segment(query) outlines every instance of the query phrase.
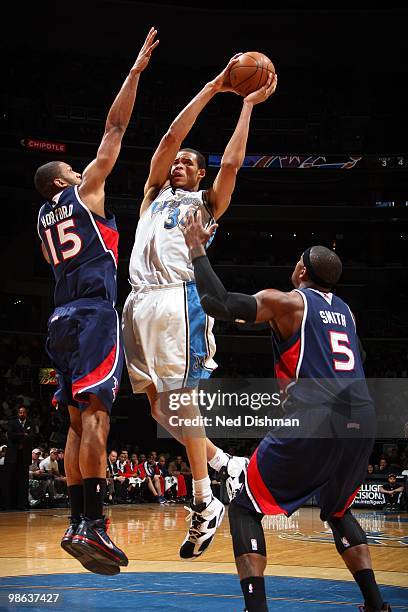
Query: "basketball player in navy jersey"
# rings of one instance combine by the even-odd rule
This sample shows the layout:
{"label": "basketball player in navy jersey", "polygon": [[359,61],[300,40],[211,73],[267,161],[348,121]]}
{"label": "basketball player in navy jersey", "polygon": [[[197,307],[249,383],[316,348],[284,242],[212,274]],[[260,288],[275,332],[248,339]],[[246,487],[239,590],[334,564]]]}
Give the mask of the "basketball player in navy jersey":
{"label": "basketball player in navy jersey", "polygon": [[285,393],[285,416],[297,418],[303,426],[303,435],[296,438],[296,427],[290,437],[278,428],[269,432],[258,446],[249,463],[245,484],[231,503],[229,509],[230,526],[236,563],[248,612],[266,612],[267,607],[263,574],[266,566],[266,545],[261,521],[264,515],[284,513],[288,517],[314,495],[321,510],[321,519],[327,522],[332,530],[336,547],[361,590],[366,602],[359,609],[368,612],[377,612],[391,609],[383,600],[375,580],[365,533],[349,509],[364,479],[374,441],[375,429],[375,411],[365,380],[354,319],[348,305],[331,292],[341,276],[342,264],[336,253],[322,246],[313,246],[303,253],[292,274],[293,291],[287,292],[267,288],[253,296],[227,291],[211,267],[203,246],[213,234],[216,224],[206,230],[201,223],[201,213],[189,214],[184,231],[193,264],[198,293],[205,313],[222,320],[256,322],[269,322],[272,332],[276,376]]}
{"label": "basketball player in navy jersey", "polygon": [[[147,393],[153,417],[179,441],[185,445],[193,477],[193,501],[190,514],[191,526],[180,550],[181,558],[197,558],[208,548],[223,517],[224,505],[212,495],[207,463],[217,471],[226,466],[231,492],[247,460],[243,458],[232,458],[205,438],[204,431],[185,436],[180,427],[169,428],[168,391],[172,389],[187,394],[188,390],[196,387],[202,378],[208,378],[216,365],[214,361],[215,344],[212,332],[213,320],[205,315],[200,305],[195,287],[193,270],[181,228],[188,210],[200,210],[206,223],[221,217],[228,208],[235,185],[237,173],[244,159],[251,117],[254,106],[267,100],[276,89],[277,77],[270,75],[267,85],[243,98],[242,110],[233,134],[224,151],[220,169],[211,187],[206,190],[200,189],[200,183],[206,173],[204,155],[193,149],[181,147],[201,111],[217,93],[232,91],[228,73],[237,60],[238,53],[217,77],[205,85],[176,118],[160,142],[152,158],[129,267],[130,279],[133,288],[124,306],[122,322],[126,360],[133,393]],[[194,416],[194,405],[185,408],[186,418]]]}
{"label": "basketball player in navy jersey", "polygon": [[79,560],[86,569],[99,574],[118,574],[121,566],[128,566],[127,556],[112,542],[107,533],[107,520],[103,515],[103,504],[106,492],[106,447],[110,421],[109,414],[118,392],[123,363],[119,319],[115,307],[117,287],[118,235],[114,216],[105,208],[105,181],[112,170],[120,152],[122,139],[133,111],[140,74],[147,67],[152,52],[158,43],[155,29],[151,28],[135,62],[108,112],[104,134],[95,159],[85,169],[81,175],[62,161],[50,162],[38,168],[34,180],[37,191],[47,200],[40,209],[38,217],[38,231],[44,256],[52,268],[56,282],[54,295],[55,309],[49,320],[46,348],[57,373],[58,387],[54,397],[54,403],[68,406],[70,421],[65,453],[65,465],[71,508],[70,524],[61,541],[62,548]]}

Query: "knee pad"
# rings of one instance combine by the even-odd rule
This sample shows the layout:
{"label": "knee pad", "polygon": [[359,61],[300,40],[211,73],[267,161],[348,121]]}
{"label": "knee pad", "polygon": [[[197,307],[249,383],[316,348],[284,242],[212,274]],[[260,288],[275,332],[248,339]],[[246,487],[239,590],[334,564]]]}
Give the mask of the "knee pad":
{"label": "knee pad", "polygon": [[253,553],[266,556],[266,546],[263,528],[261,523],[263,515],[251,510],[247,509],[234,501],[229,504],[229,512],[230,532],[232,537],[234,553],[235,558],[248,553]]}
{"label": "knee pad", "polygon": [[366,534],[358,522],[348,509],[342,517],[334,517],[327,521],[332,530],[337,551],[341,555],[350,548],[363,544],[367,544]]}

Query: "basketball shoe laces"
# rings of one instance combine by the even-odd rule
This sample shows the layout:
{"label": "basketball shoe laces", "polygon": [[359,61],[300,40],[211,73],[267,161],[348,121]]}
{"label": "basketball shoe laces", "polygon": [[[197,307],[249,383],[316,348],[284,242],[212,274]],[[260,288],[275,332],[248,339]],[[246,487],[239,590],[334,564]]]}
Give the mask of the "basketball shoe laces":
{"label": "basketball shoe laces", "polygon": [[200,514],[190,507],[184,506],[184,509],[188,511],[189,513],[185,519],[187,522],[191,520],[192,524],[189,530],[189,539],[194,542],[196,542],[198,538],[202,535],[200,528],[201,524],[207,520]]}

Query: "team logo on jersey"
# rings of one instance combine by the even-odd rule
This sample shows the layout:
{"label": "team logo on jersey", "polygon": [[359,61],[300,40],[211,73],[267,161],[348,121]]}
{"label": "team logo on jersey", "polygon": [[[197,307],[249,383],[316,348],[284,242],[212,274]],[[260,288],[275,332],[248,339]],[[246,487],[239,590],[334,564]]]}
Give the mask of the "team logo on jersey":
{"label": "team logo on jersey", "polygon": [[205,356],[195,355],[193,355],[193,356],[195,360],[193,367],[193,370],[196,371],[203,369],[205,369]]}
{"label": "team logo on jersey", "polygon": [[115,401],[118,389],[119,389],[119,385],[118,380],[115,376],[113,376],[114,386],[112,387],[113,401]]}

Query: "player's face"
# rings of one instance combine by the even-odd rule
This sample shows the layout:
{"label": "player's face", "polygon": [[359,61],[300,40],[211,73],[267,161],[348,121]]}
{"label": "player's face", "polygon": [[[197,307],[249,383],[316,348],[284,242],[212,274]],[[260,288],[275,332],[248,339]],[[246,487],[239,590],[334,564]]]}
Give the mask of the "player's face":
{"label": "player's face", "polygon": [[301,257],[297,263],[294,270],[292,274],[291,280],[293,285],[295,288],[299,288],[300,285],[302,281],[302,278],[305,268],[302,257]]}
{"label": "player's face", "polygon": [[72,186],[79,185],[82,180],[81,174],[73,170],[68,164],[62,163],[61,166],[61,172],[62,176],[61,177],[68,185]]}
{"label": "player's face", "polygon": [[205,169],[199,169],[198,166],[196,156],[194,153],[187,151],[180,151],[177,155],[172,165],[170,172],[170,179],[171,183],[174,188],[181,188],[187,190],[193,190],[198,186],[199,182],[205,173]]}

